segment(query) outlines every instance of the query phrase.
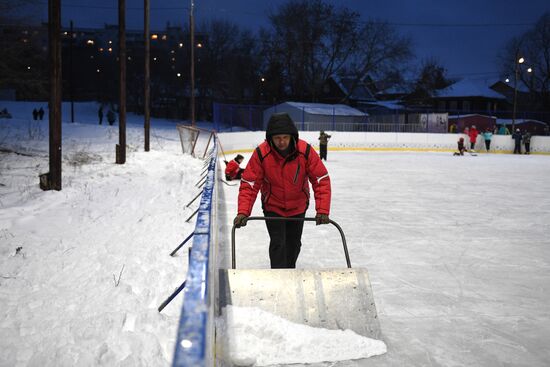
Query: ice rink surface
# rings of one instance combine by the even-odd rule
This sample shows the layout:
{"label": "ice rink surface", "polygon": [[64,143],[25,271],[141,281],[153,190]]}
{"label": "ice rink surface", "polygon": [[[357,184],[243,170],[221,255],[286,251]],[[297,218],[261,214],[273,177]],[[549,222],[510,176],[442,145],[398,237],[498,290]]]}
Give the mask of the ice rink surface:
{"label": "ice rink surface", "polygon": [[[381,325],[383,339],[389,348],[387,354],[369,359],[316,365],[329,366],[550,366],[550,273],[550,157],[534,155],[482,154],[475,156],[453,157],[450,153],[362,152],[329,152],[327,165],[332,181],[331,219],[339,223],[345,233],[353,267],[368,268]],[[339,234],[333,226],[317,226],[305,222],[302,250],[297,268],[342,268],[346,265]],[[268,268],[268,236],[263,222],[252,222],[237,231],[237,268]],[[228,256],[230,224],[236,213],[238,186],[222,186],[220,213],[223,234],[220,245]],[[258,197],[253,215],[262,215]],[[306,216],[315,216],[313,201]]]}

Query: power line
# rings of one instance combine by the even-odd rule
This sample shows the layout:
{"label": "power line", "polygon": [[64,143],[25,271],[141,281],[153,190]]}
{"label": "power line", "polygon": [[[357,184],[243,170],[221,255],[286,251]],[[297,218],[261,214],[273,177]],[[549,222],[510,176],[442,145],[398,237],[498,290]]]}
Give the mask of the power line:
{"label": "power line", "polygon": [[[62,3],[62,8],[92,9],[114,10],[118,11],[118,6],[114,6],[92,5],[70,4]],[[184,10],[188,11],[189,7],[174,6],[168,7],[154,7],[154,6],[149,9],[154,10]],[[144,8],[137,6],[138,7],[127,6],[125,10],[135,10],[144,11]],[[47,6],[48,4],[47,2],[43,2],[40,4]]]}
{"label": "power line", "polygon": [[[529,23],[414,23],[410,22],[406,23],[398,22],[390,22],[381,20],[373,22],[375,23],[386,24],[398,27],[418,27],[441,28],[457,28],[464,27],[479,28],[502,27],[526,27],[536,25],[533,22]],[[246,11],[235,11],[222,8],[199,8],[198,10],[202,13],[217,13],[230,14],[230,13],[257,17],[260,16],[266,16],[266,13],[261,13]],[[93,9],[118,10],[118,7],[114,6],[88,5],[69,4],[65,3],[61,7],[74,8]],[[151,10],[182,10],[189,11],[189,7],[169,6],[171,7],[151,7]],[[143,7],[127,7],[126,10],[138,10],[143,11]],[[364,21],[360,21],[360,23],[371,23],[374,21],[365,20]]]}
{"label": "power line", "polygon": [[448,77],[459,77],[476,76],[481,76],[498,75],[501,73],[497,71],[487,71],[485,72],[472,72],[468,73],[468,72],[461,73],[457,73],[449,74]]}
{"label": "power line", "polygon": [[516,26],[521,27],[528,26],[532,26],[536,23],[400,23],[384,22],[382,21],[377,23],[382,23],[394,26],[401,27],[446,27],[475,27],[473,28],[482,27],[514,27]]}

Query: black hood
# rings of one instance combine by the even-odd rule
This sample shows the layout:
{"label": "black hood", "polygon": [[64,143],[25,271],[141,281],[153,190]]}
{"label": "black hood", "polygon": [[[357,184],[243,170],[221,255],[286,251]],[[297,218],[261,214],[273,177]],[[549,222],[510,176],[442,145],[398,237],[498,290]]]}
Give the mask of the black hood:
{"label": "black hood", "polygon": [[271,116],[268,123],[266,131],[266,139],[270,142],[272,136],[285,134],[293,136],[296,143],[298,140],[298,130],[294,123],[290,117],[287,113],[276,113]]}

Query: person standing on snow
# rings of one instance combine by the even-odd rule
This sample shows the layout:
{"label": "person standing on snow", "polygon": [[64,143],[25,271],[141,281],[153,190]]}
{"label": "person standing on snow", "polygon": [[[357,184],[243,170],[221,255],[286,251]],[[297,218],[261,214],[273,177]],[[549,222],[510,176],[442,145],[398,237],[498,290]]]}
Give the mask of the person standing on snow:
{"label": "person standing on snow", "polygon": [[478,134],[479,134],[478,130],[477,130],[475,125],[471,125],[473,126],[469,129],[468,135],[470,139],[470,149],[472,150],[474,149]]}
{"label": "person standing on snow", "polygon": [[515,143],[514,148],[514,154],[521,154],[521,147],[522,135],[519,128],[518,128],[511,136]]}
{"label": "person standing on snow", "polygon": [[531,133],[525,130],[525,131],[522,137],[522,140],[525,147],[525,154],[530,154],[530,149]]}
{"label": "person standing on snow", "polygon": [[98,110],[98,113],[99,125],[102,125],[103,116],[104,116],[103,110],[103,106],[100,106]]}
{"label": "person standing on snow", "polygon": [[487,127],[484,133],[483,132],[483,136],[485,143],[486,151],[489,152],[490,148],[491,141],[493,134],[489,128]]}
{"label": "person standing on snow", "polygon": [[321,129],[319,138],[320,144],[320,159],[323,160],[323,158],[326,162],[327,158],[328,141],[331,137],[331,135],[327,134],[322,130]]}
{"label": "person standing on snow", "polygon": [[234,159],[229,162],[226,162],[227,164],[225,171],[226,180],[230,181],[231,180],[237,179],[241,179],[242,171],[243,173],[244,169],[240,168],[240,165],[244,159],[243,155],[238,154]]}
{"label": "person standing on snow", "polygon": [[[331,184],[328,172],[315,150],[307,143],[299,138],[298,130],[288,114],[279,113],[271,116],[268,123],[265,141],[258,146],[253,153],[242,176],[238,199],[238,213],[234,220],[234,224],[237,228],[245,225],[251,213],[258,191],[261,191],[262,208],[266,217],[304,218],[309,204],[309,183],[311,183],[314,193],[317,225],[330,223],[329,215],[331,196]],[[301,239],[304,221],[266,220],[266,224],[270,239],[269,253],[271,268],[294,268],[301,248]]]}

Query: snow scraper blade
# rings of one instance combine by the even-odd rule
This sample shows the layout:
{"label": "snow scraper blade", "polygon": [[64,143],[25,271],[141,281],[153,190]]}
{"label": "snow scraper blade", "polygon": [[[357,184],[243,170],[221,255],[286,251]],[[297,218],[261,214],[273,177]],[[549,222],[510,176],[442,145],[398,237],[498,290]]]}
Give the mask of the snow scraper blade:
{"label": "snow scraper blade", "polygon": [[[337,228],[341,236],[347,268],[335,269],[236,269],[235,225],[233,226],[231,238],[232,269],[219,269],[219,310],[228,305],[240,307],[256,307],[293,322],[326,329],[352,330],[358,334],[380,340],[380,327],[368,274],[366,269],[352,268],[344,233],[337,223],[330,219],[330,223]],[[316,218],[249,217],[248,220],[306,221],[315,222]]]}
{"label": "snow scraper blade", "polygon": [[352,330],[358,334],[375,339],[381,339],[380,327],[370,283],[366,269],[354,268],[314,270],[296,269],[220,269],[219,287],[220,291],[219,300],[220,309],[227,305],[243,307],[256,307],[296,323],[328,329]]}

